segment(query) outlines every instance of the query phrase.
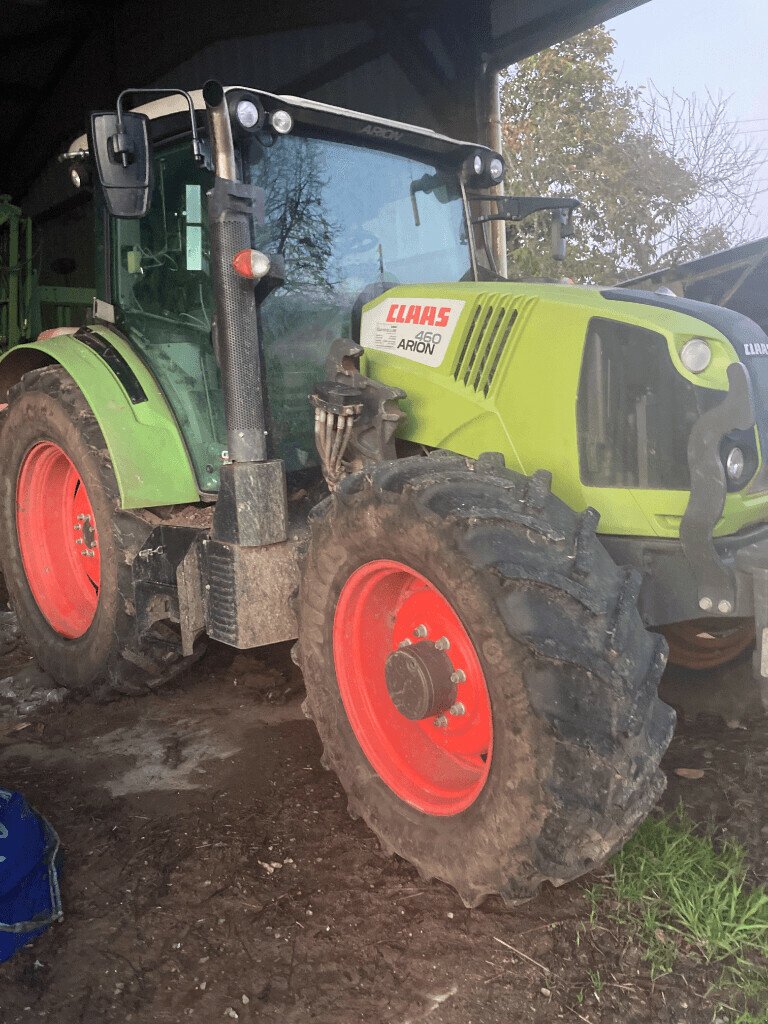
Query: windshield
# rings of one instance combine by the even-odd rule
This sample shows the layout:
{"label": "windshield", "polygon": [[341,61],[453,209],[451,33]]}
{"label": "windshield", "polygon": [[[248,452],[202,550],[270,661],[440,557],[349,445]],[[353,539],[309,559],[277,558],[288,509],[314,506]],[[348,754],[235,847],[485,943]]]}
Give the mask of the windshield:
{"label": "windshield", "polygon": [[265,190],[265,224],[254,224],[254,246],[271,255],[282,255],[285,263],[285,283],[266,299],[260,313],[272,438],[275,450],[290,470],[315,461],[311,407],[306,397],[323,377],[330,345],[336,338],[354,338],[361,305],[394,285],[457,281],[471,277],[471,262],[458,175],[442,175],[437,167],[422,160],[332,140],[290,135],[277,137],[271,146],[252,136],[240,144],[244,179]]}
{"label": "windshield", "polygon": [[277,137],[273,145],[265,146],[255,137],[245,144],[244,160],[246,179],[265,188],[265,231],[257,231],[257,242],[266,251],[285,256],[287,289],[347,297],[350,303],[367,286],[381,282],[390,285],[460,280],[470,271],[470,256],[466,236],[463,205],[456,174],[440,175],[434,166],[413,158],[335,141],[291,135]]}

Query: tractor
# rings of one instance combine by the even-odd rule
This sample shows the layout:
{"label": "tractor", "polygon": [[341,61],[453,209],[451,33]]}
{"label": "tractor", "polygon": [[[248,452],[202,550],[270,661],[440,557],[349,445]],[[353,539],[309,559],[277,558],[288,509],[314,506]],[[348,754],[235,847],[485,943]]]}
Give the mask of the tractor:
{"label": "tractor", "polygon": [[[0,362],[1,424],[0,552],[11,601],[37,660],[56,681],[83,695],[139,694],[180,673],[200,656],[208,638],[241,650],[292,640],[327,767],[338,774],[352,814],[362,817],[386,849],[453,887],[468,907],[495,893],[511,904],[586,873],[617,850],[654,805],[665,784],[659,762],[672,736],[675,714],[657,696],[669,649],[661,630],[687,622],[689,647],[706,627],[757,635],[756,674],[768,677],[768,467],[765,462],[768,338],[751,320],[727,310],[653,293],[505,280],[484,241],[490,223],[523,215],[530,205],[498,193],[505,169],[501,153],[428,130],[314,102],[210,81],[199,91],[153,90],[154,98],[131,110],[123,92],[114,111],[97,112],[67,153],[74,185],[92,189],[96,216],[96,298],[87,323],[52,329],[9,350]],[[575,203],[549,200],[557,248],[568,233]]]}

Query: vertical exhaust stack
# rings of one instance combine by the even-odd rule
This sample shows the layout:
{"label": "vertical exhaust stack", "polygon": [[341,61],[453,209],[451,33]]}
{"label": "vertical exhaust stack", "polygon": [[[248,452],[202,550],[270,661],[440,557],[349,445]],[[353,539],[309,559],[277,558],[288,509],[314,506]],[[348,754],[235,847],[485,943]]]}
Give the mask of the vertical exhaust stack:
{"label": "vertical exhaust stack", "polygon": [[224,396],[229,458],[233,462],[263,462],[267,457],[263,388],[254,284],[238,276],[232,263],[237,253],[251,248],[250,219],[254,202],[258,201],[257,191],[238,182],[230,118],[223,87],[217,81],[208,81],[202,89],[208,117],[209,132],[216,177],[214,188],[208,197],[212,270],[216,308],[216,326]]}
{"label": "vertical exhaust stack", "polygon": [[[228,459],[222,466],[220,488],[207,558],[226,562],[234,572],[238,559],[235,547],[260,547],[285,541],[287,533],[287,504],[284,466],[280,460],[268,460],[264,392],[255,284],[239,275],[232,264],[237,253],[251,249],[251,219],[263,209],[263,190],[239,181],[229,113],[224,88],[216,81],[208,81],[203,89],[215,175],[214,187],[207,195],[215,305],[215,324],[227,429]],[[221,595],[213,592],[226,583],[220,564],[208,598],[210,612],[216,619],[218,596],[227,605],[227,585]]]}

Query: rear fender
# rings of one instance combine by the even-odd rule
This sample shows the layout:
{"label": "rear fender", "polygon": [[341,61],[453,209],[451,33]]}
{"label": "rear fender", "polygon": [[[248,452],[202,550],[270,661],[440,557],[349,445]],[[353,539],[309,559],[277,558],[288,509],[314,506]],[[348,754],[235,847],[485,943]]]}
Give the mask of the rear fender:
{"label": "rear fender", "polygon": [[29,370],[51,364],[59,364],[73,377],[97,419],[108,448],[120,493],[122,507],[128,509],[197,502],[200,497],[193,470],[181,433],[165,397],[150,372],[125,339],[109,327],[98,325],[61,332],[45,332],[35,342],[12,348],[0,361],[0,399],[5,400],[8,390]]}

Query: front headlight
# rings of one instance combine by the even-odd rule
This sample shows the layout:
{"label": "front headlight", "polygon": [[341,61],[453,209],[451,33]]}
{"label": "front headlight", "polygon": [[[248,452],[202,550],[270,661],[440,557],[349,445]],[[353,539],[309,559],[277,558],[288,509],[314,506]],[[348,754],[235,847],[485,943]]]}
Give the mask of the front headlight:
{"label": "front headlight", "polygon": [[744,452],[738,447],[733,447],[726,457],[726,470],[729,478],[735,482],[740,480],[744,474],[745,462]]}
{"label": "front headlight", "polygon": [[680,359],[686,369],[693,373],[701,373],[709,366],[712,356],[711,348],[705,340],[700,338],[694,338],[685,343],[680,352]]}
{"label": "front headlight", "polygon": [[720,445],[720,457],[725,470],[727,490],[730,493],[742,490],[753,478],[759,467],[759,461],[754,432],[749,430],[745,431],[734,430],[722,438]]}

